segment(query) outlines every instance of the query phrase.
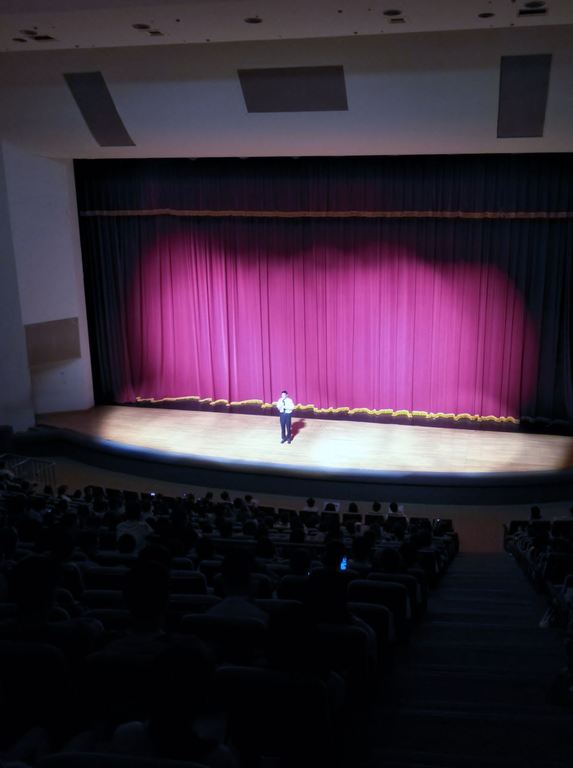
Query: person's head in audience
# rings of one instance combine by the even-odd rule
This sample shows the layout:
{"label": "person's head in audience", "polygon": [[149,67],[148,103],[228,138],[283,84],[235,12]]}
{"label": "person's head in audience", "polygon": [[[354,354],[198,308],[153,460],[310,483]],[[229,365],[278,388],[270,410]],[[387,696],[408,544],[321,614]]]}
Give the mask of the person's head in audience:
{"label": "person's head in audience", "polygon": [[52,557],[62,563],[69,561],[73,554],[75,546],[75,538],[73,534],[63,526],[59,525],[52,529],[48,538],[48,546]]}
{"label": "person's head in audience", "polygon": [[57,495],[58,497],[67,496],[68,494],[68,486],[64,484],[57,487]]}
{"label": "person's head in audience", "polygon": [[66,511],[61,517],[59,522],[59,526],[63,529],[70,531],[77,530],[78,526],[78,518],[76,512]]}
{"label": "person's head in audience", "polygon": [[328,525],[325,536],[325,541],[335,540],[339,540],[343,537],[343,532],[339,521],[336,516],[332,516],[330,520],[328,520]]}
{"label": "person's head in audience", "polygon": [[173,530],[177,532],[183,532],[186,528],[188,524],[188,513],[186,509],[181,506],[177,506],[173,511],[171,515],[171,521]]}
{"label": "person's head in audience", "polygon": [[120,535],[116,542],[117,550],[120,554],[129,555],[134,553],[137,546],[137,543],[134,537],[131,534],[125,533]]}
{"label": "person's head in audience", "polygon": [[221,537],[224,538],[232,538],[233,534],[233,524],[231,520],[227,519],[221,519],[218,525],[218,529]]}
{"label": "person's head in audience", "polygon": [[141,508],[139,500],[130,500],[126,503],[125,510],[125,516],[126,520],[133,521],[139,521],[141,518]]}
{"label": "person's head in audience", "polygon": [[[209,753],[215,749],[216,743],[202,739],[193,730],[196,720],[207,712],[212,693],[216,666],[213,652],[197,638],[191,636],[184,643],[171,645],[154,658],[150,672],[151,693],[148,726],[148,734],[156,753],[162,758],[182,761],[209,762]],[[184,701],[177,695],[176,691],[186,691]]]}
{"label": "person's head in audience", "polygon": [[306,591],[305,604],[309,612],[318,623],[325,623],[346,624],[349,620],[349,612],[347,606],[347,578],[337,569],[325,568],[312,571],[309,577]]}
{"label": "person's head in audience", "polygon": [[296,527],[291,529],[289,536],[289,543],[300,544],[305,542],[305,533],[303,527]]}
{"label": "person's head in audience", "polygon": [[324,511],[329,512],[336,512],[336,508],[334,504],[335,503],[330,502],[328,503],[327,503],[324,509]]}
{"label": "person's head in audience", "polygon": [[65,497],[59,496],[55,504],[55,511],[58,516],[61,516],[66,514],[68,510],[68,499]]}
{"label": "person's head in audience", "polygon": [[563,537],[550,537],[548,544],[548,551],[552,553],[570,554],[573,550],[573,544],[570,540]]}
{"label": "person's head in audience", "polygon": [[352,556],[354,560],[360,563],[369,563],[371,558],[372,550],[371,542],[365,535],[354,537],[352,544]]}
{"label": "person's head in audience", "polygon": [[13,559],[16,553],[18,542],[18,534],[16,528],[12,527],[5,527],[0,529],[0,562],[9,561]]}
{"label": "person's head in audience", "polygon": [[221,569],[224,593],[228,597],[251,597],[251,577],[253,565],[252,555],[243,550],[231,550],[225,555]]}
{"label": "person's head in audience", "polygon": [[148,562],[156,562],[161,564],[168,569],[171,567],[171,562],[172,556],[169,548],[162,544],[156,542],[152,543],[148,543],[139,553],[138,558],[139,561]]}
{"label": "person's head in audience", "polygon": [[386,573],[397,573],[401,571],[403,567],[402,558],[398,550],[391,548],[385,548],[376,552],[373,559],[373,564],[374,570]]}
{"label": "person's head in audience", "polygon": [[316,501],[313,497],[309,497],[306,501],[307,508],[312,509],[315,507]]}
{"label": "person's head in audience", "polygon": [[299,549],[294,549],[291,551],[289,563],[289,569],[291,574],[305,576],[310,573],[311,559],[309,551],[305,549],[301,548]]}
{"label": "person's head in audience", "polygon": [[378,523],[370,523],[368,528],[368,532],[373,542],[373,544],[378,541],[382,538],[382,526]]}
{"label": "person's head in audience", "polygon": [[230,496],[228,492],[226,491],[222,491],[221,493],[221,497],[222,501],[226,503],[230,503]]}
{"label": "person's head in audience", "polygon": [[357,505],[355,502],[351,502],[348,507],[348,512],[351,514],[358,514],[359,510]]}
{"label": "person's head in audience", "polygon": [[343,542],[337,539],[330,539],[325,545],[323,557],[323,562],[326,569],[338,570],[343,559],[346,555],[346,548],[343,543]]}
{"label": "person's head in audience", "polygon": [[93,559],[97,556],[99,548],[99,534],[97,530],[91,529],[85,529],[78,534],[77,543],[79,550],[85,554],[89,559]]}
{"label": "person's head in audience", "polygon": [[275,555],[275,546],[273,542],[269,539],[268,535],[258,536],[255,548],[255,555],[260,558],[267,559],[272,559]]}
{"label": "person's head in audience", "polygon": [[376,501],[374,501],[372,505],[372,511],[375,513],[380,513],[382,509],[380,502]]}
{"label": "person's head in audience", "polygon": [[432,544],[432,533],[430,530],[418,529],[415,534],[411,536],[411,540],[418,550],[419,549],[433,545]]}
{"label": "person's head in audience", "polygon": [[355,532],[356,525],[354,520],[348,520],[344,525],[345,528],[349,536],[353,536]]}
{"label": "person's head in audience", "polygon": [[319,646],[319,640],[316,628],[316,621],[307,607],[294,604],[291,610],[270,613],[268,624],[266,655],[269,663],[272,668],[285,670],[295,677],[302,677],[320,675],[323,671],[322,667],[325,657]]}
{"label": "person's head in audience", "polygon": [[537,506],[532,506],[530,509],[530,520],[540,520],[541,518],[541,511],[539,507]]}
{"label": "person's head in audience", "polygon": [[48,621],[49,615],[55,604],[55,596],[60,574],[60,569],[58,563],[52,559],[42,556],[31,555],[24,558],[17,563],[10,574],[10,591],[13,599],[16,604],[20,620],[27,621]]}
{"label": "person's head in audience", "polygon": [[46,510],[46,500],[40,496],[33,496],[30,500],[30,508],[33,512],[38,514],[38,517],[41,517],[42,513]]}
{"label": "person's head in audience", "polygon": [[244,537],[255,537],[258,530],[258,526],[256,521],[251,519],[247,519],[243,524],[242,529]]}
{"label": "person's head in audience", "polygon": [[133,627],[151,630],[156,630],[160,628],[166,615],[169,598],[169,571],[164,565],[156,561],[138,560],[133,566],[127,575],[124,590],[124,600],[132,616]]}
{"label": "person's head in audience", "polygon": [[95,513],[104,517],[102,521],[103,524],[109,524],[105,521],[109,519],[115,522],[115,516],[111,516],[110,518],[104,518],[108,513],[109,508],[106,500],[102,498],[98,498],[94,497],[92,508]]}
{"label": "person's head in audience", "polygon": [[371,527],[367,527],[369,528],[362,533],[362,538],[366,540],[370,548],[372,548],[375,546],[377,539],[376,531],[371,529]]}
{"label": "person's head in audience", "polygon": [[399,510],[399,508],[397,502],[393,501],[389,504],[389,509],[391,514],[398,514]]}
{"label": "person's head in audience", "polygon": [[209,560],[213,559],[215,554],[215,548],[212,539],[207,536],[203,536],[198,539],[195,545],[195,548],[198,561]]}

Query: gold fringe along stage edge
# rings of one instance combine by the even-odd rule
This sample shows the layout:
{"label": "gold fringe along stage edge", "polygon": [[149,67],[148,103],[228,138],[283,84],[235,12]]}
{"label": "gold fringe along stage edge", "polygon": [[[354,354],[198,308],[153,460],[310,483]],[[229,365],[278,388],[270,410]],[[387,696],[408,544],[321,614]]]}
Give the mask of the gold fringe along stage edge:
{"label": "gold fringe along stage edge", "polygon": [[[350,416],[361,414],[376,416],[390,416],[396,418],[406,418],[410,419],[419,418],[430,420],[446,419],[455,421],[488,422],[499,423],[520,424],[519,419],[511,416],[501,416],[460,413],[429,412],[416,410],[412,411],[406,410],[356,408],[340,407],[318,408],[312,404],[296,404],[294,410],[298,412],[311,411],[316,414],[346,414]],[[258,399],[239,401],[228,401],[223,399],[201,398],[197,396],[186,396],[184,397],[169,397],[157,399],[136,397],[136,403],[142,403],[159,404],[165,402],[178,402],[191,401],[201,404],[207,404],[214,406],[236,407],[254,405],[266,411],[275,407],[275,403],[267,403]]]}

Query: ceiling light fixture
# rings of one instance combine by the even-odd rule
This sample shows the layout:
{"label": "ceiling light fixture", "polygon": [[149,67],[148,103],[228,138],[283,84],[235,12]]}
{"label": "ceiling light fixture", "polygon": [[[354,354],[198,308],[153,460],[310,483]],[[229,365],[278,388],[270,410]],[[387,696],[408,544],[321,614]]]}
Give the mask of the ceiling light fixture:
{"label": "ceiling light fixture", "polygon": [[245,23],[250,24],[258,24],[262,23],[262,19],[257,16],[253,16],[255,17],[246,17],[244,20]]}
{"label": "ceiling light fixture", "polygon": [[383,12],[384,15],[390,17],[400,16],[403,12],[401,10],[393,9],[388,9]]}

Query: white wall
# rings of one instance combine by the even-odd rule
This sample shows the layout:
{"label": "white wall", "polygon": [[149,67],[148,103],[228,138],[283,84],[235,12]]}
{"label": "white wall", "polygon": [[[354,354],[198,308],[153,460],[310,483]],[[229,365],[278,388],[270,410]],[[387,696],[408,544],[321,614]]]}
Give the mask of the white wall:
{"label": "white wall", "polygon": [[83,275],[72,162],[50,159],[26,153],[12,145],[4,144],[4,172],[13,248],[16,266],[21,319],[24,325],[75,317],[79,320],[81,358],[31,368],[31,379],[33,407],[36,413],[85,409],[93,406],[93,394],[83,281]]}
{"label": "white wall", "polygon": [[[24,148],[50,157],[172,157],[445,154],[470,153],[573,152],[572,27],[543,27],[368,36],[144,47],[40,51],[0,54],[0,136]],[[344,66],[349,111],[247,114],[237,73],[239,68],[333,65]],[[497,139],[497,121],[500,59],[503,55],[553,54],[544,137]],[[132,148],[100,147],[90,134],[64,80],[62,72],[87,72],[101,70],[125,125],[136,145]]]}
{"label": "white wall", "polygon": [[28,371],[25,338],[21,315],[15,258],[9,210],[9,202],[4,170],[4,147],[0,142],[0,425],[10,425],[16,430],[24,430],[34,424],[30,376]]}

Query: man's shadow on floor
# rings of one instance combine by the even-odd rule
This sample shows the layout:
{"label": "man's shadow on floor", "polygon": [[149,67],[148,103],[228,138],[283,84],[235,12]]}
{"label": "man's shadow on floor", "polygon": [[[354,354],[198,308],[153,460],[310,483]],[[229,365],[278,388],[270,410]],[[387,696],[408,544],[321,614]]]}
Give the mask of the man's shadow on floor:
{"label": "man's shadow on floor", "polygon": [[291,429],[291,435],[293,442],[299,434],[306,426],[306,422],[304,419],[300,419],[292,422]]}

